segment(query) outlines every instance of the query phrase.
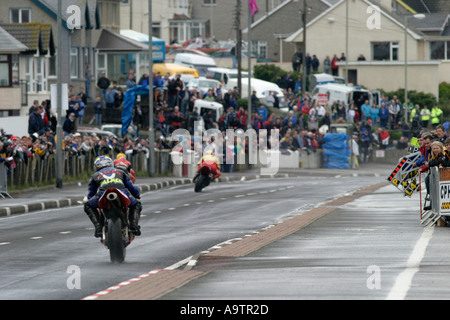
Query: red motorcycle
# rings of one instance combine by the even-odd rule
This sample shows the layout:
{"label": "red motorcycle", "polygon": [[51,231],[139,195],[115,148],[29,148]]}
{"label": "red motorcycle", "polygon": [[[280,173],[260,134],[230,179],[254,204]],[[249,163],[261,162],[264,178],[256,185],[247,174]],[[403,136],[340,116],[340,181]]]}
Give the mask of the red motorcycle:
{"label": "red motorcycle", "polygon": [[103,223],[103,233],[101,241],[110,252],[110,258],[112,263],[121,263],[125,260],[126,252],[126,248],[135,238],[129,229],[128,218],[128,209],[130,202],[128,196],[118,189],[112,188],[106,190],[99,200],[100,223]]}
{"label": "red motorcycle", "polygon": [[211,167],[208,165],[202,165],[199,169],[196,177],[194,180],[195,184],[194,191],[197,192],[201,192],[203,188],[207,187],[213,179],[213,173]]}

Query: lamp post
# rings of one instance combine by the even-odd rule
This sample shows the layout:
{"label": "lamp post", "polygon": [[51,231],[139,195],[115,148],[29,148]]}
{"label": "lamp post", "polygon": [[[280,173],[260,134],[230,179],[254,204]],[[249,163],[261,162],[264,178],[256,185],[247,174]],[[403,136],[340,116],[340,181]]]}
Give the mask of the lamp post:
{"label": "lamp post", "polygon": [[149,153],[148,173],[150,177],[154,177],[156,169],[156,157],[154,147],[155,140],[154,119],[154,109],[153,78],[153,48],[152,39],[153,37],[152,4],[151,0],[148,0],[148,20],[149,30],[148,29],[149,38],[149,95],[148,99],[149,103]]}
{"label": "lamp post", "polygon": [[[407,111],[408,89],[407,82],[408,72],[407,51],[408,53],[407,44],[407,30],[408,20],[411,16],[405,16],[404,21],[405,19],[404,27],[405,25],[404,32],[405,37],[404,58],[404,87],[405,85],[404,91],[405,89],[404,96],[404,120],[405,124],[407,122],[408,110]],[[416,14],[411,17],[421,20],[425,18],[425,14]]]}

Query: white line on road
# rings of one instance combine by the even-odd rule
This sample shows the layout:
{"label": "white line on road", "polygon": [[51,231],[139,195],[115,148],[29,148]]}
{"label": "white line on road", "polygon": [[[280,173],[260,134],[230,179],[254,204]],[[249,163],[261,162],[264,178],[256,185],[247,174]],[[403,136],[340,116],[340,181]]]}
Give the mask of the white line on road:
{"label": "white line on road", "polygon": [[422,260],[425,254],[425,252],[434,231],[434,226],[425,228],[412,253],[408,260],[407,264],[407,268],[397,277],[394,285],[386,299],[389,300],[404,300],[411,286],[412,281],[415,274],[419,271],[419,267]]}

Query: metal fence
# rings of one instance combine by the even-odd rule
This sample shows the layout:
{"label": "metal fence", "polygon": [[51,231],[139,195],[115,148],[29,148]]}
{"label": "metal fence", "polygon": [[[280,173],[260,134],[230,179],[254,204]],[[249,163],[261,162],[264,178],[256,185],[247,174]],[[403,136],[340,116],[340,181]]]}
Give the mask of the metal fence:
{"label": "metal fence", "polygon": [[[0,174],[0,185],[2,182],[2,176],[5,192],[7,187],[30,187],[49,184],[56,180],[56,155],[52,154],[45,158],[37,156],[28,159],[27,163],[23,161],[15,163],[15,167],[4,168],[5,166],[0,167],[0,171],[8,173],[4,176]],[[81,155],[65,155],[63,162],[63,177],[70,177],[86,178],[86,176],[94,173],[94,162],[96,155],[92,152]],[[170,150],[158,150],[156,153],[156,174],[162,175],[172,172],[173,165],[169,154]],[[147,172],[148,164],[147,152],[141,151],[134,154],[128,154],[126,159],[130,161],[132,167],[135,172]],[[113,152],[109,156],[114,159],[117,153]]]}
{"label": "metal fence", "polygon": [[[431,205],[431,210],[426,210],[421,217],[423,224],[428,225],[432,225],[436,223],[441,217],[445,217],[448,219],[450,216],[450,168],[445,168],[431,167],[428,179],[429,179],[429,189],[427,190],[430,196],[430,201],[425,200],[424,207],[427,205]],[[421,200],[422,203],[422,197]]]}

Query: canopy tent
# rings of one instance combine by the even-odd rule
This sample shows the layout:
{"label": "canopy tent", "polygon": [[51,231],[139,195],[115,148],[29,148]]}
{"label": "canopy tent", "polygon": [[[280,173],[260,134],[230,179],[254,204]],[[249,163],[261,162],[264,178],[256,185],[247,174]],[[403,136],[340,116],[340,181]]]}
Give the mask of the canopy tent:
{"label": "canopy tent", "polygon": [[124,96],[123,106],[122,113],[122,138],[126,135],[128,128],[132,121],[133,113],[133,109],[135,105],[136,95],[149,95],[149,85],[137,85],[125,91]]}
{"label": "canopy tent", "polygon": [[[152,37],[152,46],[153,62],[161,62],[165,61],[166,49],[165,45],[165,41],[156,37]],[[135,30],[120,30],[120,35],[137,42],[143,43],[149,45],[149,36],[146,34],[134,31]]]}

